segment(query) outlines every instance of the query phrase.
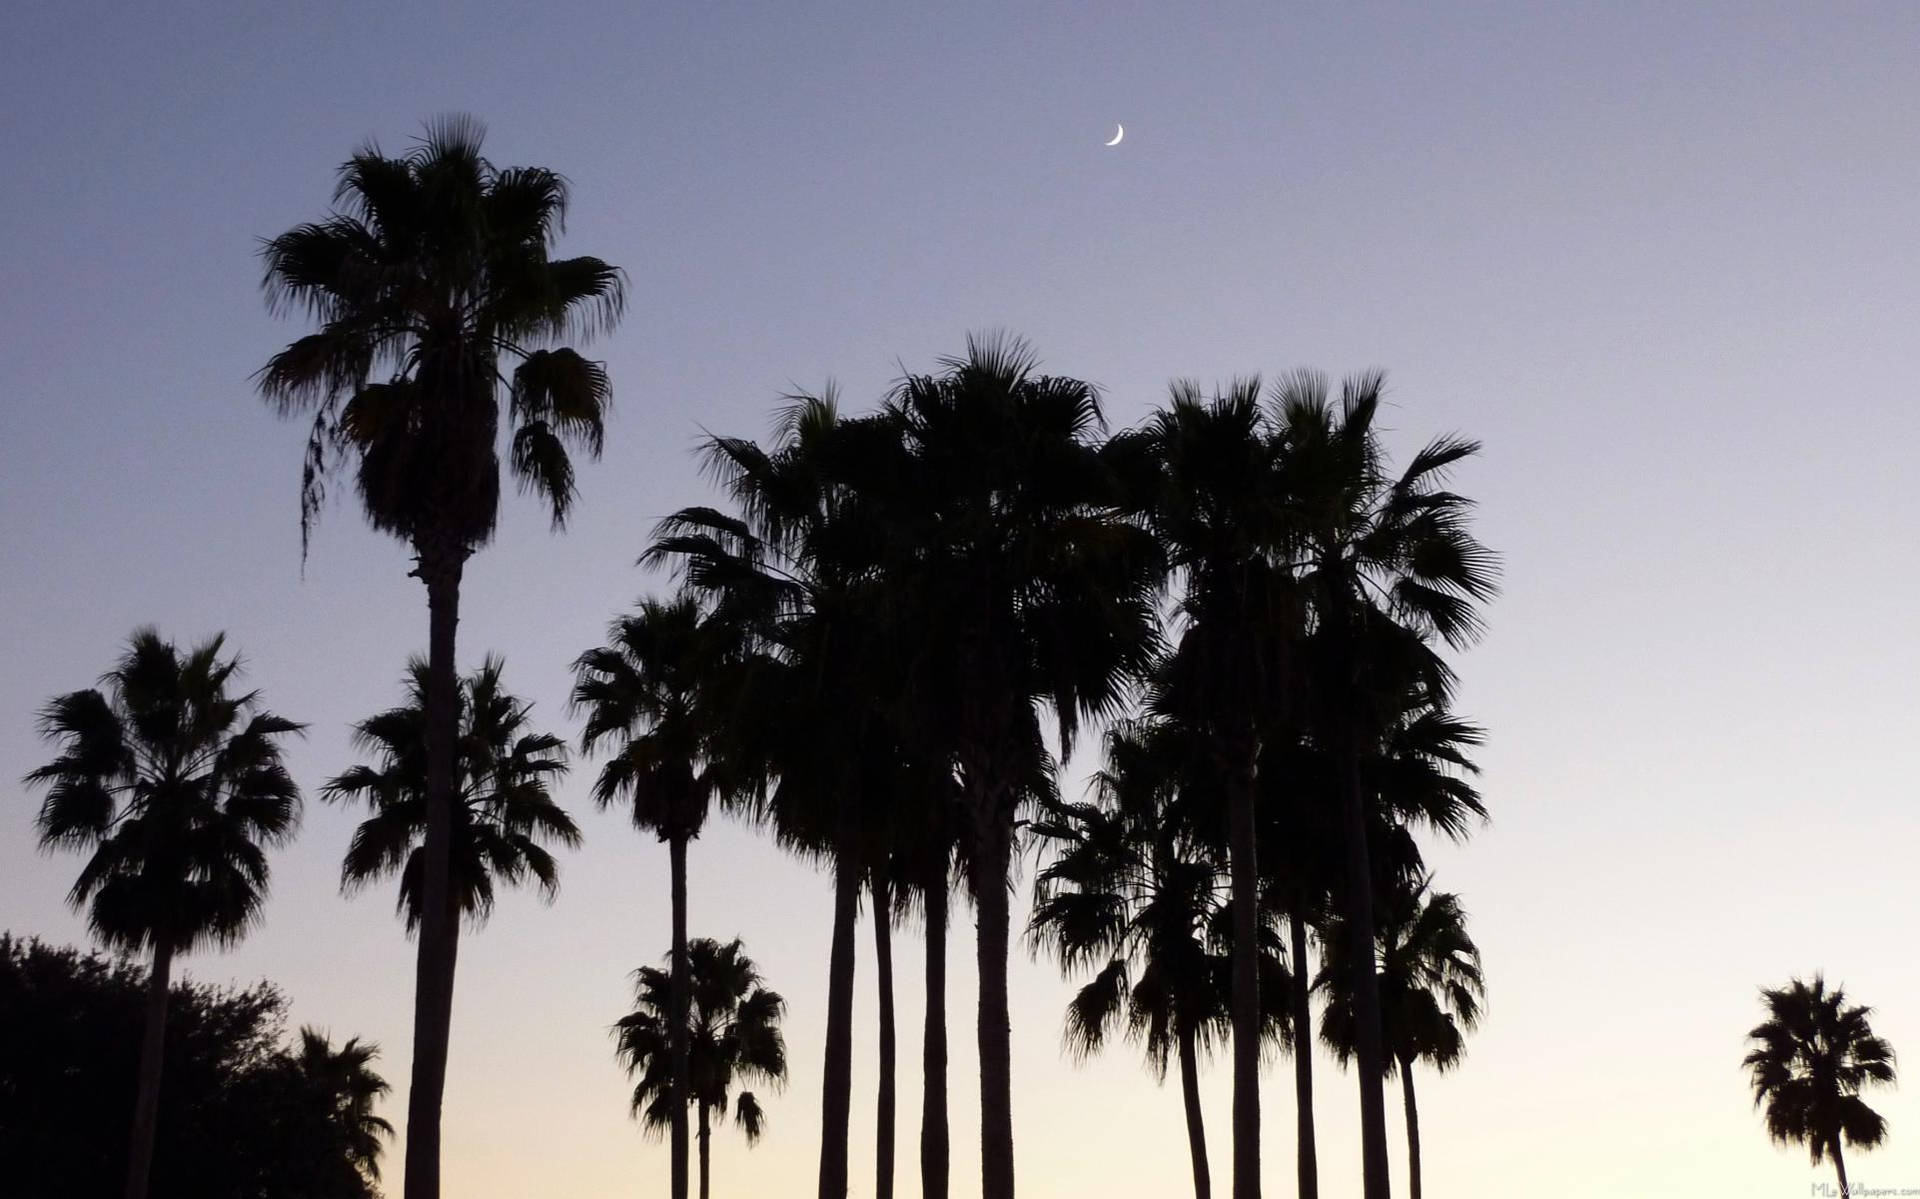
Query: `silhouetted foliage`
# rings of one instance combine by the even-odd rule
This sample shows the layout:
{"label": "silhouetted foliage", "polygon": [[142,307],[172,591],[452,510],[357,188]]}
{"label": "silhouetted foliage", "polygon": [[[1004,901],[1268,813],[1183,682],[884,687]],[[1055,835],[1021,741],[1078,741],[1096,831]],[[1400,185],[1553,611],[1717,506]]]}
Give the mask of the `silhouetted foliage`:
{"label": "silhouetted foliage", "polygon": [[1895,1055],[1889,1043],[1873,1033],[1868,1020],[1873,1008],[1849,1003],[1842,987],[1828,988],[1818,972],[1810,984],[1795,977],[1786,987],[1760,991],[1770,1017],[1747,1034],[1755,1046],[1744,1060],[1758,1108],[1764,1108],[1768,1135],[1779,1144],[1804,1144],[1815,1166],[1831,1156],[1843,1195],[1849,1193],[1841,1142],[1860,1148],[1873,1148],[1884,1142],[1887,1121],[1860,1099],[1860,1091],[1872,1086],[1892,1086],[1896,1080]]}
{"label": "silhouetted foliage", "polygon": [[[387,1087],[369,1067],[377,1048],[352,1040],[336,1051],[320,1035],[304,1029],[297,1049],[285,1036],[286,999],[265,981],[243,988],[181,982],[172,987],[165,1036],[167,1102],[160,1108],[149,1193],[155,1199],[365,1199],[373,1195],[384,1122],[372,1113],[372,1104]],[[0,934],[0,1189],[10,1199],[114,1199],[122,1193],[125,1164],[118,1147],[126,1143],[132,1112],[148,972],[135,962]]]}

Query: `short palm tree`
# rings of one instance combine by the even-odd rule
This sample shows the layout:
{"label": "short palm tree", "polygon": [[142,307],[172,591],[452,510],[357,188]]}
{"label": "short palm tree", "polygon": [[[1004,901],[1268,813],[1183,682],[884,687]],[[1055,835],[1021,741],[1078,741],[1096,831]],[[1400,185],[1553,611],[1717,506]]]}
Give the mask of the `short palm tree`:
{"label": "short palm tree", "polygon": [[1828,988],[1818,972],[1810,984],[1795,977],[1786,987],[1760,991],[1769,1017],[1747,1034],[1754,1047],[1744,1060],[1758,1107],[1764,1107],[1768,1134],[1777,1143],[1805,1145],[1815,1166],[1831,1156],[1842,1196],[1850,1194],[1841,1142],[1863,1149],[1879,1146],[1886,1136],[1886,1120],[1866,1104],[1860,1093],[1870,1086],[1891,1086],[1896,1082],[1895,1053],[1887,1042],[1872,1032],[1869,1021],[1873,1008],[1849,1003],[1842,987]]}
{"label": "short palm tree", "polygon": [[[689,843],[700,835],[712,803],[729,795],[719,744],[727,731],[719,692],[737,638],[725,621],[703,613],[696,597],[686,593],[669,601],[646,600],[637,612],[613,621],[606,646],[588,651],[577,660],[573,705],[588,717],[581,744],[588,754],[606,739],[618,743],[594,784],[594,798],[600,808],[625,801],[636,829],[653,834],[669,846],[672,947],[670,952],[671,1010],[679,1015],[669,1023],[672,1086],[683,1096],[691,1085],[686,1013],[692,984],[687,956],[687,855]],[[675,1199],[684,1199],[688,1182],[687,1104],[670,1102],[670,1182]]]}
{"label": "short palm tree", "polygon": [[[758,1081],[779,1089],[786,1080],[785,1044],[779,1025],[786,1009],[782,996],[762,986],[760,975],[737,938],[727,944],[703,937],[689,942],[685,955],[692,976],[691,1003],[685,1014],[684,1036],[673,1036],[675,1004],[671,972],[645,966],[636,972],[635,1010],[616,1023],[617,1056],[630,1075],[638,1074],[631,1109],[655,1135],[672,1126],[676,1109],[692,1106],[697,1110],[699,1199],[709,1195],[711,1123],[728,1119],[730,1095],[737,1082]],[[742,1090],[733,1101],[732,1114],[751,1146],[764,1129],[764,1111],[754,1092]],[[692,1085],[683,1103],[674,1101],[679,1089],[672,1083],[674,1044],[690,1045]]]}
{"label": "short palm tree", "polygon": [[[492,912],[497,884],[515,885],[531,880],[548,900],[558,891],[558,864],[546,844],[575,848],[581,841],[576,823],[553,799],[552,788],[568,771],[564,741],[556,735],[530,730],[531,704],[510,694],[503,685],[503,661],[490,655],[481,667],[461,680],[455,713],[459,737],[451,836],[450,889],[445,903],[457,937],[460,916],[478,925]],[[383,878],[399,875],[397,907],[410,931],[424,928],[429,910],[423,858],[427,823],[427,663],[416,657],[407,664],[407,702],[359,722],[353,731],[356,748],[375,756],[375,763],[354,766],[326,783],[321,795],[329,801],[364,801],[372,813],[355,829],[341,867],[342,889],[351,893]]]}
{"label": "short palm tree", "polygon": [[[1162,1080],[1170,1060],[1178,1061],[1196,1199],[1206,1199],[1212,1193],[1198,1078],[1200,1057],[1231,1034],[1231,914],[1219,865],[1189,829],[1184,808],[1217,800],[1217,787],[1182,787],[1192,781],[1192,751],[1168,727],[1129,721],[1107,736],[1107,766],[1095,776],[1096,803],[1052,804],[1032,829],[1052,856],[1037,878],[1030,938],[1053,951],[1067,973],[1096,969],[1068,1006],[1066,1044],[1077,1054],[1093,1053],[1120,1030],[1145,1048],[1149,1068]],[[1268,1004],[1257,1037],[1277,1041],[1286,1039],[1287,972],[1269,929],[1259,958]]]}
{"label": "short palm tree", "polygon": [[369,145],[340,167],[333,213],[264,242],[264,286],[271,311],[303,311],[321,326],[278,352],[258,374],[260,394],[285,415],[312,415],[301,488],[303,546],[331,481],[350,468],[362,507],[373,526],[410,544],[430,607],[426,840],[423,864],[426,914],[420,935],[406,1153],[405,1199],[438,1199],[440,1127],[457,933],[447,903],[456,749],[456,631],[464,562],[495,532],[500,486],[499,435],[504,397],[509,467],[522,487],[542,497],[558,528],[576,498],[572,452],[599,455],[611,386],[602,366],[555,342],[612,326],[624,306],[623,274],[598,258],[550,256],[568,207],[564,178],[544,168],[497,168],[481,154],[483,127],[470,117],[433,121],[414,150],[392,158]]}
{"label": "short palm tree", "polygon": [[326,1033],[304,1026],[300,1031],[300,1047],[294,1062],[319,1093],[327,1098],[335,1124],[345,1139],[347,1157],[368,1183],[377,1183],[380,1174],[379,1159],[385,1140],[393,1137],[393,1125],[375,1112],[375,1104],[389,1093],[390,1086],[371,1066],[380,1053],[377,1044],[351,1038],[335,1049]]}
{"label": "short palm tree", "polygon": [[[1479,951],[1466,930],[1466,917],[1455,894],[1430,891],[1430,876],[1398,878],[1385,894],[1377,910],[1375,961],[1383,1023],[1383,1042],[1402,1083],[1408,1146],[1409,1194],[1414,1199],[1422,1195],[1421,1153],[1413,1068],[1420,1060],[1443,1072],[1457,1064],[1464,1052],[1464,1036],[1478,1025],[1485,993]],[[1335,928],[1332,954],[1315,983],[1329,995],[1321,1036],[1343,1064],[1353,1059],[1357,1037],[1350,954],[1356,951]]]}
{"label": "short palm tree", "polygon": [[[1444,487],[1450,469],[1479,451],[1478,443],[1449,435],[1428,442],[1397,475],[1390,469],[1374,422],[1384,386],[1384,377],[1372,373],[1348,380],[1335,400],[1322,376],[1302,372],[1282,380],[1271,397],[1291,502],[1298,520],[1300,581],[1313,634],[1302,654],[1310,703],[1303,706],[1313,733],[1333,759],[1339,793],[1345,864],[1341,917],[1359,944],[1373,943],[1373,867],[1367,842],[1372,810],[1363,767],[1402,710],[1410,676],[1423,676],[1435,706],[1444,707],[1450,675],[1427,643],[1435,638],[1454,648],[1473,642],[1482,627],[1477,607],[1496,591],[1497,559],[1471,535],[1470,501]],[[1355,962],[1354,994],[1365,1199],[1387,1199],[1389,1191],[1383,1086],[1388,1061],[1382,1041],[1376,978]]]}
{"label": "short palm tree", "polygon": [[39,732],[59,747],[59,757],[26,775],[27,785],[46,788],[37,824],[41,848],[91,851],[68,900],[86,911],[92,932],[113,949],[152,954],[125,1192],[127,1199],[145,1199],[152,1160],[172,959],[208,945],[231,947],[260,919],[270,874],[264,849],[290,840],[299,822],[300,795],[282,760],[282,741],[304,727],[260,708],[257,692],[237,692],[238,657],[223,657],[219,635],[183,653],[152,628],[141,628],[99,686],[54,697],[40,712]]}

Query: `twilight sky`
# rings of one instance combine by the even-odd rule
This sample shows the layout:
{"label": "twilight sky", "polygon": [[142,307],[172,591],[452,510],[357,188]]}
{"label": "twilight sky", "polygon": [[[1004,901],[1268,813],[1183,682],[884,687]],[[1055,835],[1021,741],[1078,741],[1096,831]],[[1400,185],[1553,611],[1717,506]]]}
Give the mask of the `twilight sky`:
{"label": "twilight sky", "polygon": [[[1461,479],[1507,569],[1486,642],[1462,659],[1462,710],[1490,728],[1483,785],[1495,822],[1463,850],[1435,849],[1439,885],[1462,893],[1488,966],[1491,1011],[1457,1074],[1421,1077],[1427,1185],[1434,1196],[1798,1195],[1831,1175],[1766,1142],[1738,1066],[1761,986],[1820,968],[1868,1004],[1894,1047],[1920,1056],[1920,974],[1912,950],[1919,517],[1910,487],[1920,355],[1920,9],[1907,4],[993,5],[558,3],[551,5],[121,5],[15,0],[0,18],[0,405],[0,628],[0,927],[80,943],[85,929],[61,902],[80,859],[37,855],[21,775],[46,759],[30,717],[49,694],[90,684],[140,622],[187,641],[224,628],[273,708],[313,724],[292,762],[309,789],[350,763],[346,724],[397,699],[402,659],[426,642],[425,600],[401,549],[340,504],[325,515],[302,579],[295,498],[302,433],[254,400],[248,375],[304,327],[263,314],[254,240],[323,213],[337,163],[369,137],[401,150],[429,114],[467,109],[488,121],[494,162],[553,166],[576,185],[565,252],[599,254],[631,272],[632,308],[604,355],[619,397],[604,461],[584,469],[577,523],[561,538],[520,502],[466,575],[462,662],[497,649],[545,727],[571,735],[568,664],[634,596],[666,585],[632,566],[660,514],[711,497],[689,452],[702,430],[762,435],[779,392],[836,378],[856,408],[987,326],[1027,333],[1051,369],[1100,382],[1116,426],[1137,421],[1176,375],[1388,368],[1398,451],[1453,429],[1488,445]],[[552,908],[517,893],[463,946],[445,1124],[449,1195],[610,1199],[664,1187],[665,1152],[630,1125],[606,1027],[627,1008],[626,972],[666,948],[666,852],[587,803],[588,764],[562,791],[587,831]],[[830,891],[826,880],[723,819],[692,850],[692,931],[742,937],[789,1004],[793,1077],[755,1151],[728,1130],[715,1141],[716,1193],[799,1194],[813,1178]],[[1014,963],[1016,1146],[1026,1193],[1148,1199],[1189,1185],[1177,1088],[1156,1088],[1128,1048],[1078,1067],[1057,1050],[1065,985],[1049,963]],[[387,1076],[405,1081],[413,961],[386,890],[340,899],[336,867],[357,814],[310,801],[302,837],[278,856],[267,923],[236,953],[188,959],[192,976],[282,983],[297,1019],[382,1042]],[[977,1195],[969,938],[956,938],[952,983],[956,1196]],[[1359,1194],[1352,1082],[1323,1057],[1318,1081],[1323,1191]],[[1873,1101],[1892,1123],[1889,1148],[1849,1159],[1855,1185],[1920,1187],[1920,1108],[1909,1089]],[[916,1195],[918,937],[901,936],[902,1195]],[[871,1194],[871,961],[862,929],[853,1194]],[[1266,1092],[1268,1188],[1292,1191],[1292,1085],[1281,1061]],[[1225,1061],[1206,1091],[1216,1179],[1229,1172]]]}

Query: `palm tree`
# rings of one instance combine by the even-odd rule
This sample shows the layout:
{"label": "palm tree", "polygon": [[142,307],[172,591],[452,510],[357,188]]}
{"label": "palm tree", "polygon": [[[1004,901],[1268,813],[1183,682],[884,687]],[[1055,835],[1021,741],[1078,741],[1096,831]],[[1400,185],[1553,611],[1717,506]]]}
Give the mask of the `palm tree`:
{"label": "palm tree", "polygon": [[99,686],[57,696],[40,711],[39,732],[59,747],[59,757],[25,776],[26,785],[46,789],[36,823],[41,849],[92,851],[67,898],[76,909],[85,908],[93,933],[114,950],[152,954],[126,1182],[126,1199],[146,1199],[157,1115],[171,967],[174,955],[236,944],[260,918],[270,875],[264,848],[285,843],[298,827],[300,795],[282,760],[282,740],[305,727],[261,708],[257,693],[232,690],[240,671],[238,656],[222,658],[223,638],[218,635],[183,653],[152,628],[140,628]]}
{"label": "palm tree", "polygon": [[1886,1119],[1867,1106],[1859,1094],[1868,1087],[1895,1083],[1895,1053],[1886,1041],[1872,1033],[1869,1021],[1873,1008],[1849,1003],[1842,987],[1828,988],[1818,972],[1810,984],[1794,977],[1786,987],[1760,991],[1769,1018],[1747,1034],[1754,1047],[1744,1060],[1755,1095],[1755,1107],[1765,1107],[1768,1136],[1779,1144],[1805,1144],[1815,1166],[1831,1155],[1842,1197],[1850,1193],[1842,1152],[1842,1141],[1860,1148],[1876,1148],[1885,1139]]}
{"label": "palm tree", "polygon": [[[691,971],[691,1002],[677,1036],[673,1012],[679,1009],[671,972],[647,966],[636,971],[635,1010],[616,1023],[617,1056],[630,1075],[640,1075],[632,1097],[632,1111],[653,1134],[672,1126],[676,1112],[692,1104],[698,1112],[699,1198],[707,1199],[709,1191],[711,1121],[728,1117],[730,1094],[737,1081],[757,1080],[779,1089],[786,1080],[785,1042],[778,1026],[786,1010],[782,996],[761,986],[761,978],[738,938],[726,944],[702,937],[688,943],[684,956]],[[764,1111],[754,1093],[742,1090],[734,1102],[733,1116],[752,1146],[764,1130]],[[689,1045],[692,1087],[684,1092],[673,1082],[675,1044]]]}
{"label": "palm tree", "polygon": [[[1456,649],[1476,639],[1481,627],[1476,605],[1494,594],[1497,561],[1468,531],[1469,501],[1443,487],[1449,468],[1478,452],[1478,443],[1446,435],[1426,444],[1397,476],[1389,470],[1373,423],[1384,382],[1377,373],[1349,379],[1336,403],[1319,375],[1300,373],[1283,380],[1273,394],[1280,449],[1286,463],[1290,499],[1299,521],[1301,582],[1315,636],[1305,648],[1312,702],[1305,706],[1315,738],[1333,757],[1341,802],[1345,879],[1341,917],[1358,945],[1373,943],[1373,868],[1367,843],[1371,808],[1363,775],[1365,759],[1403,709],[1409,679],[1418,677],[1436,707],[1444,707],[1452,676],[1427,643],[1434,636]],[[1386,1199],[1389,1191],[1382,1079],[1388,1063],[1380,1037],[1380,1001],[1374,972],[1355,966],[1354,993],[1365,1199]]]}
{"label": "palm tree", "polygon": [[1259,887],[1256,805],[1261,748],[1283,711],[1302,616],[1289,557],[1296,539],[1281,460],[1255,377],[1205,400],[1193,383],[1175,383],[1168,403],[1139,430],[1116,438],[1109,451],[1135,479],[1131,506],[1165,548],[1178,586],[1184,628],[1157,698],[1210,740],[1226,782],[1233,919],[1234,1179],[1234,1199],[1258,1199],[1260,1192],[1259,1032],[1262,1007],[1258,965]]}
{"label": "palm tree", "polygon": [[1164,572],[1151,536],[1113,517],[1120,497],[1113,472],[1093,440],[1103,421],[1095,388],[1078,380],[1040,375],[1030,348],[1016,338],[969,338],[966,355],[943,361],[941,374],[908,376],[898,385],[885,410],[901,429],[912,484],[896,506],[914,549],[892,573],[920,639],[912,658],[921,685],[915,693],[931,714],[920,725],[946,730],[953,768],[961,783],[971,891],[977,908],[979,997],[976,1029],[981,1067],[983,1199],[1011,1199],[1014,1193],[1010,1028],[1007,995],[1010,871],[1021,804],[1032,792],[1020,783],[1034,764],[1039,702],[1050,707],[1065,752],[1070,752],[1081,720],[1111,712],[1130,683],[1144,673],[1156,649],[1154,593]]}
{"label": "palm tree", "polygon": [[391,1086],[371,1067],[380,1050],[377,1045],[351,1038],[335,1049],[326,1033],[302,1026],[296,1065],[318,1092],[327,1097],[334,1122],[345,1139],[347,1157],[368,1183],[377,1183],[380,1175],[379,1160],[384,1141],[394,1135],[391,1123],[374,1113],[374,1104],[388,1094]]}
{"label": "palm tree", "polygon": [[[600,808],[625,800],[636,828],[655,835],[669,845],[672,940],[671,960],[670,1083],[679,1095],[689,1094],[691,1065],[685,1034],[692,982],[687,957],[687,853],[689,843],[699,836],[712,803],[729,795],[717,742],[724,730],[717,690],[737,639],[724,621],[704,615],[695,596],[684,594],[670,601],[645,600],[637,613],[614,620],[609,629],[609,645],[586,652],[577,660],[573,705],[588,714],[581,747],[590,754],[601,741],[614,738],[619,745],[597,778],[593,795]],[[670,1103],[670,1178],[674,1199],[685,1199],[688,1182],[687,1103]]]}
{"label": "palm tree", "polygon": [[[581,838],[574,820],[554,802],[551,787],[568,773],[564,741],[556,735],[529,731],[531,705],[504,690],[502,660],[491,655],[462,681],[456,693],[457,764],[450,836],[450,887],[443,905],[455,931],[448,961],[457,960],[459,917],[480,925],[491,914],[497,885],[532,881],[549,901],[558,889],[558,863],[544,843],[576,848]],[[341,866],[342,890],[348,894],[396,873],[400,881],[396,906],[410,932],[424,929],[431,912],[424,859],[429,816],[427,799],[430,669],[416,656],[407,663],[407,702],[355,724],[354,745],[377,762],[354,766],[326,783],[321,794],[329,801],[363,801],[372,812],[354,831]]]}
{"label": "palm tree", "polygon": [[504,386],[510,468],[522,487],[542,497],[558,529],[576,497],[571,451],[599,455],[611,389],[602,365],[554,342],[613,326],[624,305],[622,272],[595,257],[551,258],[569,203],[563,177],[543,168],[495,168],[481,153],[483,126],[468,116],[431,121],[419,145],[397,158],[367,146],[340,167],[334,212],[264,242],[264,288],[271,311],[303,310],[321,325],[276,354],[256,376],[262,396],[284,415],[312,415],[301,488],[303,547],[331,482],[349,466],[369,523],[411,545],[430,608],[424,922],[420,935],[406,1151],[405,1199],[438,1199],[439,1149],[456,938],[448,903],[457,727],[456,631],[463,564],[494,533],[500,492],[498,440]]}
{"label": "palm tree", "polygon": [[[1032,831],[1054,850],[1051,860],[1038,876],[1030,937],[1053,950],[1066,974],[1097,966],[1096,975],[1077,992],[1067,1011],[1066,1040],[1071,1051],[1083,1056],[1102,1048],[1111,1033],[1121,1030],[1145,1047],[1149,1068],[1162,1080],[1171,1057],[1179,1063],[1196,1199],[1207,1199],[1212,1191],[1198,1085],[1199,1057],[1230,1034],[1231,922],[1217,864],[1190,828],[1190,809],[1216,798],[1207,788],[1192,787],[1191,752],[1171,727],[1141,722],[1116,727],[1107,737],[1107,767],[1094,777],[1098,803],[1056,804]],[[1286,1039],[1287,972],[1271,929],[1262,927],[1261,967],[1268,1000],[1258,1035],[1265,1041]]]}
{"label": "palm tree", "polygon": [[[1374,962],[1383,1019],[1382,1039],[1402,1084],[1408,1146],[1409,1194],[1414,1199],[1422,1195],[1421,1154],[1413,1072],[1416,1061],[1425,1061],[1442,1072],[1457,1064],[1464,1051],[1464,1035],[1477,1027],[1485,994],[1480,955],[1466,928],[1466,917],[1455,894],[1430,891],[1430,875],[1400,878],[1387,891],[1378,910]],[[1343,1064],[1353,1060],[1357,1038],[1350,955],[1357,951],[1336,928],[1333,954],[1315,984],[1330,996],[1321,1035]]]}

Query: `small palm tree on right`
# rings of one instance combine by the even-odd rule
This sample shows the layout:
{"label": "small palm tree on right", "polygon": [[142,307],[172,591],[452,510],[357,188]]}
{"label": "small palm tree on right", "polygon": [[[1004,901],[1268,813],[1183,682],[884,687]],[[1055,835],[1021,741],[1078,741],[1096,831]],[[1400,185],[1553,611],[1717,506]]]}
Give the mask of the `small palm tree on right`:
{"label": "small palm tree on right", "polygon": [[[777,1088],[784,1085],[787,1076],[785,1045],[779,1025],[786,1011],[783,997],[761,985],[761,976],[738,938],[726,943],[699,937],[685,946],[692,984],[684,1041],[689,1049],[691,1084],[687,1102],[697,1110],[698,1195],[708,1199],[711,1124],[727,1119],[730,1093],[737,1082],[756,1079]],[[617,1056],[630,1074],[638,1074],[631,1107],[649,1133],[657,1135],[673,1126],[676,1106],[673,1079],[673,1045],[680,1040],[669,1036],[676,1008],[671,971],[645,966],[635,972],[635,1010],[616,1023]],[[764,1111],[753,1092],[741,1090],[733,1102],[733,1117],[752,1146],[764,1131]]]}
{"label": "small palm tree on right", "polygon": [[1828,988],[1818,972],[1810,984],[1794,977],[1786,987],[1760,991],[1769,1017],[1747,1034],[1754,1047],[1744,1060],[1755,1095],[1755,1107],[1765,1107],[1767,1132],[1779,1144],[1805,1144],[1815,1166],[1831,1155],[1842,1195],[1849,1193],[1841,1140],[1859,1148],[1873,1148],[1885,1141],[1886,1121],[1859,1097],[1868,1086],[1895,1084],[1895,1051],[1869,1027],[1870,1007],[1849,1003],[1842,987]]}

